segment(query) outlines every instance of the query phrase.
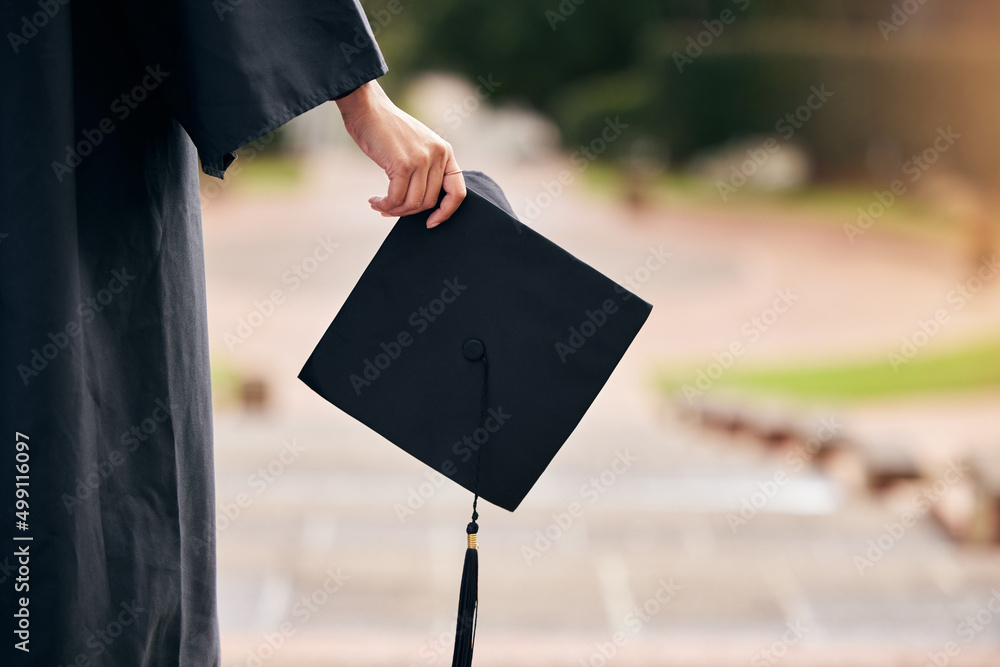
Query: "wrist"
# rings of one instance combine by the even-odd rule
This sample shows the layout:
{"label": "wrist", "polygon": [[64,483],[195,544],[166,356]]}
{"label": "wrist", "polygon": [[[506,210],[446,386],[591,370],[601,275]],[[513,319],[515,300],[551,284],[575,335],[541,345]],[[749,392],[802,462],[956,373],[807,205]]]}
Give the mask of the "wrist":
{"label": "wrist", "polygon": [[377,81],[373,80],[365,83],[347,95],[335,100],[342,115],[343,116],[352,115],[369,111],[378,104],[380,97],[385,97],[384,93],[381,89]]}

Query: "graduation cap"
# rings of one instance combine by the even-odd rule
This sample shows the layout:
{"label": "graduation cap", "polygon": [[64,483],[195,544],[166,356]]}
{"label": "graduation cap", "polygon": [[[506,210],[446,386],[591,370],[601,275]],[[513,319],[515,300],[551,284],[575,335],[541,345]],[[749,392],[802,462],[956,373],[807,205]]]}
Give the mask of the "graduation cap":
{"label": "graduation cap", "polygon": [[460,598],[453,665],[471,665],[477,603],[477,504],[480,497],[510,511],[515,510],[587,411],[647,318],[652,306],[518,221],[499,185],[480,172],[464,171],[468,195],[449,220],[432,229],[425,228],[429,211],[399,218],[299,374],[300,379],[333,404],[474,494]]}

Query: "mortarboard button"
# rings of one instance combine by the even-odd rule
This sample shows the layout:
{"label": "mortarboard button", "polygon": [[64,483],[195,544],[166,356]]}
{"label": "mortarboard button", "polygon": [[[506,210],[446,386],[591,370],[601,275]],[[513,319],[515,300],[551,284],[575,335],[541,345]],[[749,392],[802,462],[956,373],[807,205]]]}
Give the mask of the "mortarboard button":
{"label": "mortarboard button", "polygon": [[470,361],[476,361],[482,358],[485,350],[483,343],[477,339],[468,339],[463,346],[463,353],[466,359]]}

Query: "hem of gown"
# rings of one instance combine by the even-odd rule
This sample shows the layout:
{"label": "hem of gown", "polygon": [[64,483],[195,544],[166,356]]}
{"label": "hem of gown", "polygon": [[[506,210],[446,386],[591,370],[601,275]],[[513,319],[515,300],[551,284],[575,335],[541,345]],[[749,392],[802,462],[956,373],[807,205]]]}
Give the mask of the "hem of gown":
{"label": "hem of gown", "polygon": [[301,100],[298,104],[284,109],[267,120],[256,133],[231,148],[211,152],[211,157],[207,157],[204,152],[199,152],[204,173],[222,179],[229,166],[236,160],[235,150],[280,127],[296,117],[326,102],[354,91],[359,87],[386,74],[389,69],[381,59],[374,68],[354,77],[345,85],[340,84],[328,87],[316,94]]}

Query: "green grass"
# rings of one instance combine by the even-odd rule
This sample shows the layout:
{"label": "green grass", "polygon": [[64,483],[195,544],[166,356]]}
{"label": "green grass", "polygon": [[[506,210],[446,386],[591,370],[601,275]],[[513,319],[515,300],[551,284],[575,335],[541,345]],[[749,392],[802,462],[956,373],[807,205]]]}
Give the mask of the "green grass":
{"label": "green grass", "polygon": [[258,152],[248,156],[241,156],[237,163],[242,162],[240,173],[235,175],[234,186],[238,189],[246,189],[258,191],[263,188],[271,190],[280,190],[298,185],[301,180],[303,171],[303,165],[300,157],[292,154],[271,154],[263,152]]}
{"label": "green grass", "polygon": [[[869,208],[874,201],[874,190],[885,190],[872,184],[811,184],[791,191],[765,191],[744,187],[723,202],[714,181],[681,172],[666,172],[652,179],[646,188],[651,203],[667,211],[755,217],[768,216],[796,220],[806,223],[819,220],[839,225],[857,222],[859,208]],[[962,228],[951,214],[919,200],[912,194],[903,194],[876,221],[876,228],[938,239],[952,239]],[[592,191],[611,197],[621,196],[626,190],[626,180],[633,177],[617,165],[598,162],[590,165],[583,176],[587,185]]]}
{"label": "green grass", "polygon": [[258,152],[241,157],[228,169],[224,181],[199,173],[200,188],[203,204],[221,196],[251,197],[258,194],[280,194],[293,193],[303,182],[304,166],[300,157],[292,154],[268,154]]}
{"label": "green grass", "polygon": [[238,402],[241,383],[243,378],[240,370],[223,355],[210,354],[210,368],[213,398],[216,406],[229,406]]}
{"label": "green grass", "polygon": [[[888,357],[838,365],[821,365],[790,368],[731,370],[714,383],[712,390],[719,389],[807,401],[817,400],[847,402],[858,400],[1000,388],[1000,341],[994,340],[956,351],[936,354],[919,352],[911,359],[894,367]],[[693,385],[697,371],[685,374],[672,373],[661,375],[661,389],[673,394],[686,384]]]}

